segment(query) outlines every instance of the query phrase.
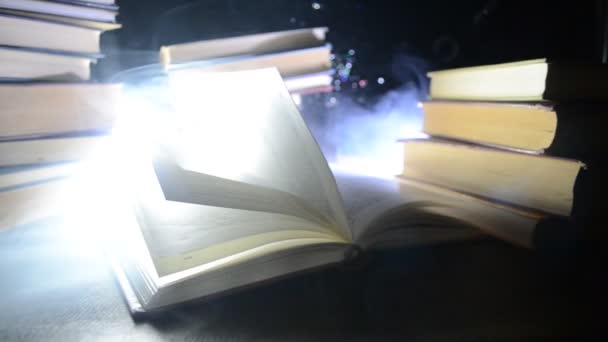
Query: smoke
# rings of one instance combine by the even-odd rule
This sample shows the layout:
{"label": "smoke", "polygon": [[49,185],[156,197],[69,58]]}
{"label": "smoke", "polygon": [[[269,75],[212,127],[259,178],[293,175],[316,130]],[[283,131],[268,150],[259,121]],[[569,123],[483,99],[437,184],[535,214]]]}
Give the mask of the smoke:
{"label": "smoke", "polygon": [[402,87],[386,92],[372,107],[364,107],[348,96],[336,96],[336,106],[329,111],[327,122],[317,136],[327,157],[336,167],[345,168],[356,172],[383,176],[394,175],[400,173],[403,165],[402,147],[396,140],[423,136],[422,129],[423,120],[420,102],[426,98],[427,94],[426,63],[420,59],[402,56],[397,56],[393,65],[393,76],[403,83]]}

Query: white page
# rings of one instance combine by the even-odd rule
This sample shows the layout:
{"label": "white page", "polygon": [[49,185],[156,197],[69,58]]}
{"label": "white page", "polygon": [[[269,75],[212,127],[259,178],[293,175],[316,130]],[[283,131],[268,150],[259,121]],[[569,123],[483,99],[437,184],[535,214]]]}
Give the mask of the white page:
{"label": "white page", "polygon": [[[335,226],[334,220],[293,194],[273,189],[213,176],[183,169],[175,164],[159,162],[155,162],[155,170],[162,188],[166,200],[189,203],[200,204],[216,207],[283,214],[303,218],[322,227],[331,227]],[[217,196],[218,192],[222,196]]]}
{"label": "white page", "polygon": [[335,170],[336,179],[340,191],[344,199],[345,207],[345,211],[356,242],[365,232],[371,222],[383,214],[392,209],[413,201],[411,197],[400,193],[398,183],[385,179],[359,175],[342,170]]}
{"label": "white page", "polygon": [[292,216],[271,213],[201,205],[165,200],[164,196],[152,167],[141,168],[132,184],[135,188],[136,211],[140,227],[157,270],[160,276],[185,270],[267,244],[294,239],[309,239],[312,243],[321,239],[330,242],[344,243],[348,242],[329,229],[308,220]]}
{"label": "white page", "polygon": [[[165,146],[176,156],[181,167],[204,174],[277,190],[297,196],[310,206],[335,222],[333,229],[346,238],[351,238],[334,178],[321,152],[275,69],[262,69],[242,72],[194,74],[181,73],[170,76],[170,87],[175,107],[174,120],[178,124],[174,129],[175,135],[166,140]],[[208,197],[222,198],[226,192],[201,188],[199,192],[205,192]],[[274,207],[270,206],[259,210],[272,212]]]}

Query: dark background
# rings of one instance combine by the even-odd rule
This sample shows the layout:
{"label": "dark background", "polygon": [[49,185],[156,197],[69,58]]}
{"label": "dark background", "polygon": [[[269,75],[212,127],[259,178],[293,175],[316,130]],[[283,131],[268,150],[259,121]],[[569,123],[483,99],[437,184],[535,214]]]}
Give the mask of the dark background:
{"label": "dark background", "polygon": [[[562,60],[600,62],[604,59],[603,44],[606,31],[606,1],[509,1],[486,0],[462,1],[417,0],[413,1],[331,0],[309,1],[255,0],[119,0],[121,30],[104,34],[104,48],[110,60],[120,62],[108,71],[153,62],[160,45],[198,40],[305,27],[327,26],[331,29],[328,39],[337,55],[346,54],[352,48],[356,53],[353,74],[374,81],[381,76],[387,80],[382,86],[373,81],[366,89],[349,90],[372,97],[416,79],[415,74],[426,70],[546,57]],[[122,56],[116,56],[116,49],[120,49]]]}
{"label": "dark background", "polygon": [[[608,34],[606,1],[509,1],[487,0],[458,1],[422,0],[297,0],[293,1],[281,0],[119,0],[122,29],[102,35],[102,49],[107,57],[98,63],[96,72],[100,79],[107,79],[122,70],[158,62],[159,46],[192,41],[307,27],[327,26],[330,30],[327,41],[333,45],[334,66],[337,70],[335,92],[308,96],[303,99],[301,112],[330,161],[343,150],[363,155],[376,153],[352,146],[366,146],[368,142],[348,140],[352,135],[370,140],[387,139],[387,143],[407,136],[391,136],[385,128],[420,123],[422,114],[416,103],[426,99],[428,84],[426,72],[430,70],[540,58],[589,63],[603,63],[608,57],[605,38]],[[339,71],[348,71],[348,76],[340,79]]]}

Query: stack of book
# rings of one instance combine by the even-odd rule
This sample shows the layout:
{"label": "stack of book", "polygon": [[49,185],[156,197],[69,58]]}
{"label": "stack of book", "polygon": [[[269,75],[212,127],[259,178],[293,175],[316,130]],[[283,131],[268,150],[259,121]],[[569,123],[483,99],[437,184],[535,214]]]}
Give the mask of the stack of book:
{"label": "stack of book", "polygon": [[100,53],[100,36],[104,31],[117,29],[121,26],[115,23],[118,8],[112,0],[65,1],[11,0],[1,0],[0,5],[0,73],[0,78],[10,80],[49,79],[65,81],[90,80],[90,66],[103,56]]}
{"label": "stack of book", "polygon": [[196,70],[201,72],[234,71],[275,67],[279,70],[290,93],[295,94],[305,94],[332,91],[331,46],[325,42],[327,28],[322,28],[301,29],[266,33],[192,42],[160,47],[160,59],[165,68],[177,74],[180,70],[191,73]]}
{"label": "stack of book", "polygon": [[590,212],[587,204],[592,196],[583,179],[590,174],[599,173],[603,166],[599,135],[598,115],[606,106],[600,105],[608,93],[607,68],[550,62],[540,59],[511,63],[431,72],[430,101],[423,104],[424,118],[424,131],[432,138],[404,141],[405,159],[402,177],[428,183],[546,216],[588,216]]}
{"label": "stack of book", "polygon": [[91,79],[91,65],[100,58],[100,36],[104,31],[116,29],[121,26],[114,22],[118,12],[113,0],[90,0],[86,2],[76,1],[0,0],[0,209],[1,213],[0,228],[27,222],[29,217],[38,217],[52,207],[49,198],[50,194],[56,194],[60,185],[49,181],[60,179],[71,173],[73,166],[64,163],[82,160],[104,141],[104,135],[112,126],[116,111],[117,99],[120,94],[120,85],[87,82]]}

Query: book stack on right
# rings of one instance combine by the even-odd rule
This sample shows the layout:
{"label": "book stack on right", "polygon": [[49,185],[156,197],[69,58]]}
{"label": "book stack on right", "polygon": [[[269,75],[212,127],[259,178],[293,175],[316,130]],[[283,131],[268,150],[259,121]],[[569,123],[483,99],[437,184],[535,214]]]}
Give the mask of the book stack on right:
{"label": "book stack on right", "polygon": [[430,100],[423,104],[424,118],[424,132],[431,137],[427,139],[404,140],[405,162],[402,177],[432,184],[546,217],[563,217],[569,222],[588,224],[601,213],[601,195],[605,186],[601,176],[606,164],[603,156],[601,115],[608,107],[602,104],[608,94],[608,71],[605,67],[551,62],[544,59],[431,72]]}

